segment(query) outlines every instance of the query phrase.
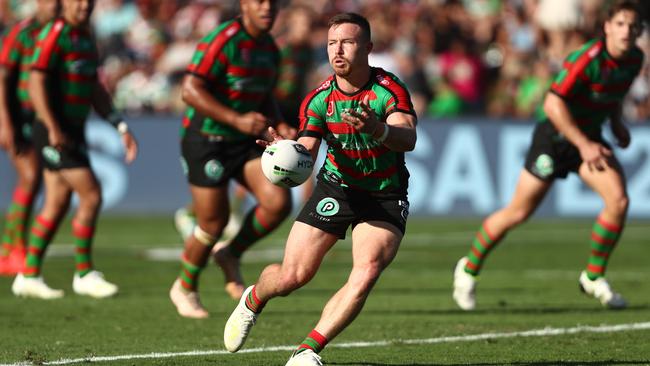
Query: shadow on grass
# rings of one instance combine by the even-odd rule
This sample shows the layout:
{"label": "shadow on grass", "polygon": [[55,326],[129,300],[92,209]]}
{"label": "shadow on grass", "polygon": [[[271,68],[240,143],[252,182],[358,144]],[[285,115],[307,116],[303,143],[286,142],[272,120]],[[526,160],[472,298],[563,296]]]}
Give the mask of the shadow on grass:
{"label": "shadow on grass", "polygon": [[[556,361],[521,362],[485,363],[472,363],[473,366],[554,366],[558,365],[573,366],[583,365],[590,366],[623,365],[647,365],[650,361],[650,360],[627,360],[585,361],[561,361]],[[327,365],[370,366],[455,366],[468,365],[464,363],[460,364],[448,364],[426,363],[369,363],[363,362],[359,363],[335,362],[328,362]]]}

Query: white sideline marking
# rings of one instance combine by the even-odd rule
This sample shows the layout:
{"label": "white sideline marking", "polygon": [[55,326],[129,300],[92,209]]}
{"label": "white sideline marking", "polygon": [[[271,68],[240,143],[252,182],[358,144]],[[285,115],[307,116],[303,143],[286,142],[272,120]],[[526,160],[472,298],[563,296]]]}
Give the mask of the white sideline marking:
{"label": "white sideline marking", "polygon": [[[462,342],[500,338],[533,337],[563,335],[581,333],[606,333],[636,330],[643,330],[650,329],[650,322],[641,322],[639,323],[632,323],[612,325],[588,326],[579,326],[568,328],[554,328],[548,327],[541,329],[503,333],[485,333],[472,335],[454,336],[420,339],[401,339],[367,342],[358,342],[336,343],[329,345],[328,348],[361,348],[404,344],[409,345]],[[208,350],[204,351],[194,350],[195,351],[139,354],[111,356],[96,356],[84,358],[68,359],[39,363],[39,365],[66,365],[79,363],[102,362],[141,359],[156,359],[193,356],[225,355],[230,353],[225,350]],[[255,353],[281,351],[291,351],[295,349],[295,345],[286,346],[264,347],[241,350],[237,353]],[[35,364],[24,361],[10,364],[0,364],[0,366],[30,366]]]}

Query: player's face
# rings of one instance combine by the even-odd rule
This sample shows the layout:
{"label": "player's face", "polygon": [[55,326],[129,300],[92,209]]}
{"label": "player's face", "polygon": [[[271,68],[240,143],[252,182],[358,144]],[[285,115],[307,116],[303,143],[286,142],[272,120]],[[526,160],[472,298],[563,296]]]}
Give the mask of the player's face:
{"label": "player's face", "polygon": [[329,61],[336,75],[341,76],[346,76],[359,66],[368,66],[368,57],[371,47],[371,43],[363,39],[361,28],[358,25],[350,23],[342,23],[344,24],[333,25],[328,31],[328,38],[327,49]]}
{"label": "player's face", "polygon": [[609,20],[605,22],[604,29],[607,41],[608,47],[614,48],[610,51],[621,54],[625,53],[632,49],[637,39],[641,32],[641,25],[635,12],[627,10],[622,10],[617,13]]}
{"label": "player's face", "polygon": [[94,6],[94,0],[62,0],[62,13],[65,19],[70,22],[76,25],[84,24],[88,22]]}
{"label": "player's face", "polygon": [[37,10],[38,16],[48,20],[53,19],[56,15],[57,10],[58,6],[58,0],[38,0],[37,5]]}
{"label": "player's face", "polygon": [[270,31],[276,18],[278,11],[278,1],[274,0],[241,0],[241,5],[242,15],[245,21],[245,24],[253,28],[254,33],[265,33]]}

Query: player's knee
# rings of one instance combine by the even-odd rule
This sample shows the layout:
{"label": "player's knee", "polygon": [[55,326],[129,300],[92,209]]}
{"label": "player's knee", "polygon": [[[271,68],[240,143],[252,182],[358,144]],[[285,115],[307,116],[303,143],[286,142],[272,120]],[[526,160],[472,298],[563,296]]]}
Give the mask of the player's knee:
{"label": "player's knee", "polygon": [[207,246],[213,246],[216,242],[218,238],[218,235],[213,234],[209,231],[206,230],[198,225],[197,224],[194,228],[192,235],[195,239],[200,243]]}
{"label": "player's knee", "polygon": [[377,263],[372,263],[359,268],[355,269],[348,282],[352,289],[357,293],[361,294],[368,293],[377,281],[380,276],[382,272],[382,266]]}
{"label": "player's knee", "polygon": [[624,193],[616,196],[610,199],[606,205],[613,211],[617,214],[624,214],[627,210],[629,206],[629,197]]}
{"label": "player's knee", "polygon": [[510,214],[509,214],[511,226],[516,226],[524,222],[529,218],[532,211],[524,208],[516,208],[510,210]]}
{"label": "player's knee", "polygon": [[292,202],[291,197],[287,194],[282,194],[280,195],[267,195],[260,203],[264,208],[278,216],[287,216],[291,212],[292,208]]}

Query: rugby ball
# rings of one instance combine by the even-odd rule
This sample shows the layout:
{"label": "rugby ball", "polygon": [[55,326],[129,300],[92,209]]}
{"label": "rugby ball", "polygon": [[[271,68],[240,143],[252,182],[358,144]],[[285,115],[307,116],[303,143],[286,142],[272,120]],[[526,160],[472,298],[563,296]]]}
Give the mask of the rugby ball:
{"label": "rugby ball", "polygon": [[261,164],[263,173],[270,182],[276,185],[287,188],[295,187],[303,183],[310,177],[314,164],[310,153],[304,146],[292,140],[281,140],[266,147],[261,159]]}

